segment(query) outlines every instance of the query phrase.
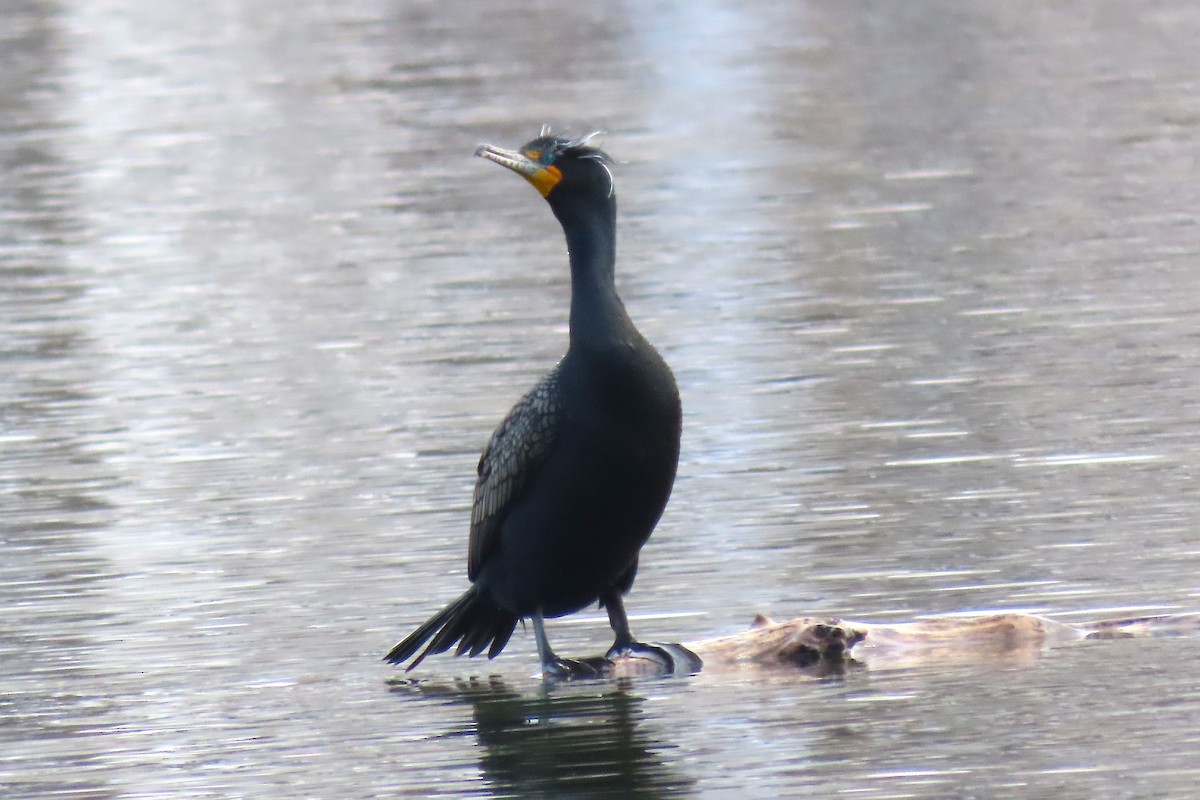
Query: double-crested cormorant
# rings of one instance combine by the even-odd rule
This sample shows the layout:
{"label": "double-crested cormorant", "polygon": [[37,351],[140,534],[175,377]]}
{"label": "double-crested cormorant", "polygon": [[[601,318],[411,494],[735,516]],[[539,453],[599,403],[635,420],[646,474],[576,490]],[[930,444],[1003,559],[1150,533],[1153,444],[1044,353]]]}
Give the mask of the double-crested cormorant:
{"label": "double-crested cormorant", "polygon": [[635,650],[676,668],[666,648],[639,644],[632,637],[622,599],[634,581],[640,551],[664,511],[676,473],[681,433],[680,397],[670,368],[631,321],[614,285],[616,201],[609,157],[584,139],[570,140],[544,133],[515,152],[484,144],[475,153],[523,176],[541,193],[562,225],[568,246],[571,275],[570,338],[565,358],[519,401],[493,434],[479,462],[472,511],[468,559],[469,590],[393,648],[385,660],[402,664],[432,639],[410,667],[457,644],[456,654],[497,656],[509,640],[518,620],[531,617],[544,674],[570,677],[597,673],[597,664],[559,659],[549,647],[542,618],[569,614],[597,601],[606,609],[616,638],[607,658]]}

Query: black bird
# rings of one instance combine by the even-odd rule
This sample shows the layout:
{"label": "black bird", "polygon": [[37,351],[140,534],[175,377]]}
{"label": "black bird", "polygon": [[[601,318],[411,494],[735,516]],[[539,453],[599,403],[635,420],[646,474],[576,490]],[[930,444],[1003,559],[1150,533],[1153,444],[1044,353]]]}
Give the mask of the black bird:
{"label": "black bird", "polygon": [[[483,144],[474,154],[508,168],[527,179],[547,201],[565,232],[571,272],[570,339],[565,357],[513,407],[492,436],[478,464],[469,538],[468,574],[472,587],[401,642],[385,656],[391,663],[402,663],[433,639],[408,668],[457,644],[456,654],[496,656],[507,643],[519,619],[531,618],[544,674],[571,677],[598,673],[596,664],[558,659],[549,646],[542,619],[570,614],[598,601],[606,609],[616,638],[607,658],[635,650],[658,660],[669,671],[677,666],[667,649],[633,641],[622,599],[634,582],[639,554],[666,506],[676,473],[681,435],[681,404],[675,380],[667,364],[631,321],[614,285],[616,202],[610,158],[584,138],[572,140],[543,133],[515,152]],[[675,658],[696,659],[695,655],[672,644]]]}

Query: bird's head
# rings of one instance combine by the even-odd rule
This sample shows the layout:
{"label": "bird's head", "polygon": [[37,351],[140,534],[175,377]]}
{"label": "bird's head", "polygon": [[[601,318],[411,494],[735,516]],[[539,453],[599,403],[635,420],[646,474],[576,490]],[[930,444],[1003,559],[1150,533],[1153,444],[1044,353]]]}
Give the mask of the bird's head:
{"label": "bird's head", "polygon": [[574,139],[549,134],[544,130],[542,135],[514,151],[484,144],[477,148],[475,155],[502,165],[525,177],[552,205],[571,199],[591,199],[612,198],[614,194],[613,178],[609,166],[613,162],[603,151],[589,144],[596,134]]}

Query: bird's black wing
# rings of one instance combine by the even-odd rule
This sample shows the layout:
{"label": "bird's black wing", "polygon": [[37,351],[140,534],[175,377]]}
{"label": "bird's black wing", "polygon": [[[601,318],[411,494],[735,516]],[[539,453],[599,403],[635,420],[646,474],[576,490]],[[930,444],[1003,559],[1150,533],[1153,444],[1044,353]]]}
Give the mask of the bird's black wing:
{"label": "bird's black wing", "polygon": [[517,402],[494,432],[478,464],[478,476],[474,492],[468,558],[468,577],[474,582],[497,541],[501,525],[508,510],[521,496],[555,445],[560,417],[558,386],[559,368],[555,368]]}

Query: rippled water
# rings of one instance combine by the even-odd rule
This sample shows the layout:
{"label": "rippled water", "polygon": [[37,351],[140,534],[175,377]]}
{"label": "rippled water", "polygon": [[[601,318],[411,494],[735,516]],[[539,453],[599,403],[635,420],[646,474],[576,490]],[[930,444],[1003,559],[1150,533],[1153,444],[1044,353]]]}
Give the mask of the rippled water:
{"label": "rippled water", "polygon": [[[12,0],[0,7],[0,779],[5,798],[516,796],[1190,797],[1200,776],[1200,643],[1189,639],[1085,643],[1030,659],[866,671],[820,681],[760,673],[542,687],[530,635],[520,633],[496,662],[432,659],[405,680],[379,659],[389,646],[465,586],[465,536],[474,462],[495,421],[565,347],[567,279],[560,232],[539,198],[513,176],[469,156],[479,141],[518,145],[544,122],[608,130],[621,196],[620,287],[636,320],[677,370],[686,416],[680,480],[628,603],[642,637],[686,640],[741,630],[756,612],[894,620],[962,610],[1018,608],[1069,620],[1200,607],[1198,222],[1200,202],[1200,11],[1182,4],[797,3],[758,8],[742,4],[322,2],[193,4]],[[564,652],[595,653],[608,643],[604,618],[589,612],[550,625]]]}

